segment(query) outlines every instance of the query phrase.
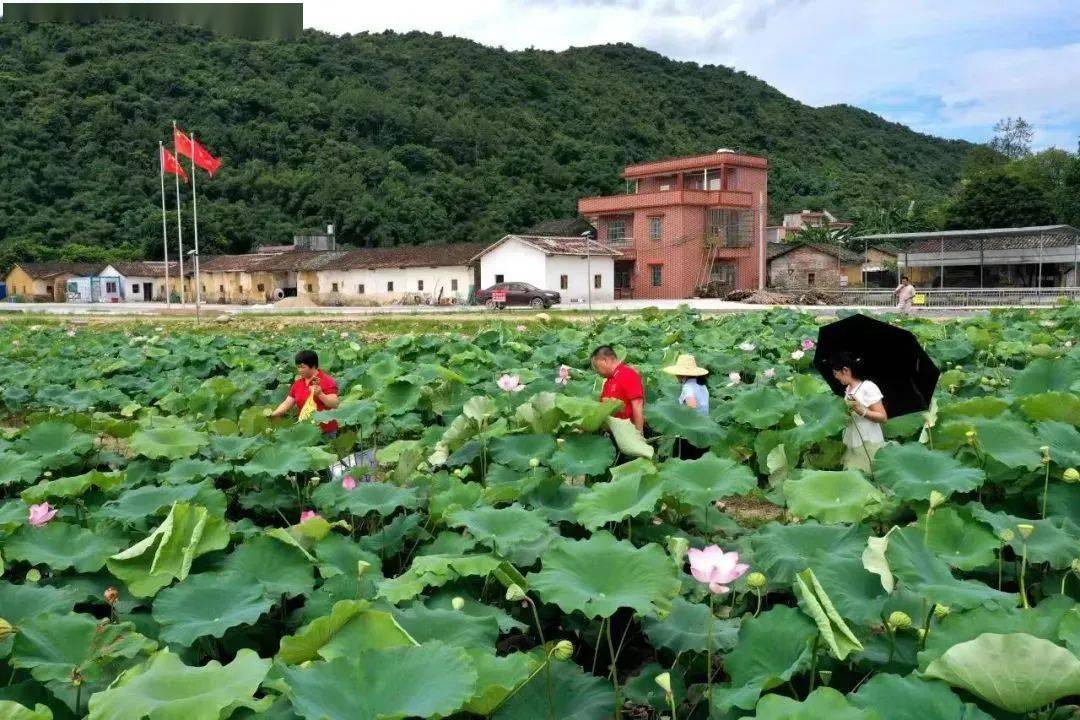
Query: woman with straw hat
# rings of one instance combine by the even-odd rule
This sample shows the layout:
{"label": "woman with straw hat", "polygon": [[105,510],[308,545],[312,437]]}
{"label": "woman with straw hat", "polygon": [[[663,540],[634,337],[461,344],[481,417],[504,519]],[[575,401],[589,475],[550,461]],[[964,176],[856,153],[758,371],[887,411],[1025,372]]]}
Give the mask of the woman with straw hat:
{"label": "woman with straw hat", "polygon": [[[707,416],[709,412],[709,393],[704,381],[709,371],[697,364],[696,359],[693,355],[684,353],[677,356],[675,364],[663,368],[663,372],[676,377],[681,385],[679,400],[680,403],[702,414]],[[680,438],[677,445],[676,452],[677,456],[683,459],[694,459],[703,455],[704,451],[691,445]]]}

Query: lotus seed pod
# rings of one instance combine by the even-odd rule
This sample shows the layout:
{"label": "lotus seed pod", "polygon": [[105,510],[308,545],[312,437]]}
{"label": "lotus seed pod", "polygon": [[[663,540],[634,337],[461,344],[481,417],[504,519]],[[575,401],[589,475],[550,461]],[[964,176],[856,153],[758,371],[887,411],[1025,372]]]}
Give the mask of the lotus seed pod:
{"label": "lotus seed pod", "polygon": [[922,640],[925,636],[927,631],[923,628],[917,628],[916,631],[917,636],[919,640]]}
{"label": "lotus seed pod", "polygon": [[44,473],[44,477],[49,478],[51,478],[53,475],[54,474],[50,471],[45,471]]}
{"label": "lotus seed pod", "polygon": [[105,601],[110,605],[114,605],[118,602],[119,598],[119,591],[114,587],[109,586],[104,592],[103,596]]}
{"label": "lotus seed pod", "polygon": [[567,640],[560,640],[555,645],[552,654],[555,659],[559,661],[569,661],[573,655],[574,649],[573,644]]}
{"label": "lotus seed pod", "polygon": [[1050,460],[1050,447],[1045,445],[1040,447],[1040,450],[1042,454],[1041,462],[1044,464],[1049,464]]}
{"label": "lotus seed pod", "polygon": [[975,442],[976,434],[975,430],[968,430],[965,434],[966,439],[969,444],[973,444]]}
{"label": "lotus seed pod", "polygon": [[505,595],[505,599],[510,602],[518,602],[523,600],[527,597],[524,591],[518,584],[511,584],[507,589]]}
{"label": "lotus seed pod", "polygon": [[39,570],[35,568],[31,568],[25,575],[25,581],[28,583],[38,583],[41,579],[41,574]]}
{"label": "lotus seed pod", "polygon": [[670,695],[672,694],[671,680],[670,673],[665,672],[655,677],[655,682],[660,688],[664,690],[665,694]]}
{"label": "lotus seed pod", "polygon": [[1011,529],[1006,528],[1000,532],[999,536],[1003,543],[1010,543],[1015,537],[1015,535]]}
{"label": "lotus seed pod", "polygon": [[830,684],[833,674],[833,672],[829,670],[821,670],[818,674],[822,685],[827,686]]}
{"label": "lotus seed pod", "polygon": [[1078,575],[1080,575],[1080,558],[1076,558],[1071,562],[1070,567],[1072,571]]}
{"label": "lotus seed pod", "polygon": [[1030,524],[1018,524],[1016,527],[1021,536],[1025,541],[1030,538],[1031,535],[1034,531],[1035,527]]}
{"label": "lotus seed pod", "polygon": [[950,613],[951,609],[948,605],[936,604],[934,607],[933,612],[934,616],[939,619],[943,619],[945,617]]}
{"label": "lotus seed pod", "polygon": [[465,599],[459,596],[455,596],[451,601],[451,604],[454,610],[461,611],[465,606]]}
{"label": "lotus seed pod", "polygon": [[946,502],[946,496],[937,490],[932,490],[929,497],[929,504],[932,511]]}
{"label": "lotus seed pod", "polygon": [[760,572],[752,572],[747,577],[747,586],[754,590],[762,590],[766,585],[767,581],[765,575]]}
{"label": "lotus seed pod", "polygon": [[1080,470],[1074,467],[1070,467],[1064,471],[1063,476],[1062,475],[1064,482],[1073,483],[1080,481]]}
{"label": "lotus seed pod", "polygon": [[902,630],[910,627],[912,623],[910,616],[906,613],[902,611],[894,611],[889,616],[887,622],[890,628]]}
{"label": "lotus seed pod", "polygon": [[6,620],[0,617],[0,642],[2,642],[14,633],[14,627]]}
{"label": "lotus seed pod", "polygon": [[538,458],[534,457],[529,460],[529,465],[531,468],[535,468],[539,466],[540,465],[540,461]]}

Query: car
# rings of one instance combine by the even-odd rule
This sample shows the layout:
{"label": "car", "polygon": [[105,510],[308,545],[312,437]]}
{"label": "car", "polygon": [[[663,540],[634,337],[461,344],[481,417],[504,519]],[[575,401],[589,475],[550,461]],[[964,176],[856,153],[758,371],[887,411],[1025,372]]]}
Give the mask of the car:
{"label": "car", "polygon": [[[515,282],[504,282],[476,292],[476,301],[491,307],[499,307],[509,305],[525,305],[537,308],[548,308],[562,301],[559,292],[543,290],[527,283]],[[505,293],[505,300],[501,302],[495,299],[498,293]]]}

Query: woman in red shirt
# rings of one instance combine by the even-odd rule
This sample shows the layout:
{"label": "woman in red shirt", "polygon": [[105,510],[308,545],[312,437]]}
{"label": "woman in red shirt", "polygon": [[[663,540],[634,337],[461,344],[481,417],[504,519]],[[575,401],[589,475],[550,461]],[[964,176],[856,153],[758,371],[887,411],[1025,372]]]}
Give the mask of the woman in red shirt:
{"label": "woman in red shirt", "polygon": [[[292,385],[288,395],[272,413],[270,417],[281,417],[296,407],[303,408],[309,397],[313,398],[316,410],[320,411],[337,407],[339,403],[338,386],[332,378],[319,369],[319,360],[316,352],[311,350],[302,350],[295,357],[298,377]],[[319,424],[323,433],[331,438],[336,436],[338,429],[337,421],[331,421]]]}

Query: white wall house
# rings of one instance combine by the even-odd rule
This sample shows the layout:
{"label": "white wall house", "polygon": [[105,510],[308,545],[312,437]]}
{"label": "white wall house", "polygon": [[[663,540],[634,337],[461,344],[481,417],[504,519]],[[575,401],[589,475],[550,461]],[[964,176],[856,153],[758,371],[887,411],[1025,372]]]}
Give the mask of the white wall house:
{"label": "white wall house", "polygon": [[[106,298],[117,297],[126,302],[165,301],[165,263],[158,261],[140,261],[138,262],[119,262],[108,265],[101,273],[102,277],[110,280],[118,279],[119,287],[117,293],[106,293]],[[169,283],[174,294],[179,294],[180,283],[178,262],[169,262]]]}
{"label": "white wall house", "polygon": [[595,302],[614,301],[614,258],[621,256],[619,252],[594,240],[587,240],[583,237],[558,237],[519,235],[507,235],[478,254],[481,289],[503,282],[524,282],[543,290],[559,291],[564,304],[586,302],[590,297]]}

